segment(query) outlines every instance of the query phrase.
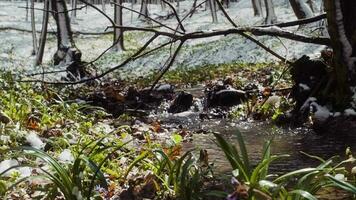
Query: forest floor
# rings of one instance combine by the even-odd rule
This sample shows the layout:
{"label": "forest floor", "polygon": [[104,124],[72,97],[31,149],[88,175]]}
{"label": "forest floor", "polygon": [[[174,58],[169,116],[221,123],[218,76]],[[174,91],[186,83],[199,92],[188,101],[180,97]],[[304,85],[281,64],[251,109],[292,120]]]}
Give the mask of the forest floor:
{"label": "forest floor", "polygon": [[[236,35],[228,35],[196,40],[187,41],[172,68],[186,68],[203,67],[207,65],[237,63],[258,63],[276,61],[276,58],[269,54],[252,42]],[[2,46],[0,53],[1,68],[31,72],[36,71],[42,71],[44,68],[34,68],[29,60],[35,59],[31,56],[32,48],[32,41],[30,32],[8,31],[0,31],[1,37],[0,45]],[[257,37],[263,43],[281,55],[291,60],[298,58],[305,54],[318,54],[324,46],[308,44],[274,37]],[[117,74],[124,79],[153,73],[161,67],[170,53],[170,48],[168,47],[130,63]],[[136,32],[126,32],[125,37],[126,52],[109,52],[93,64],[100,70],[104,70],[113,66],[120,62],[148,40],[151,34]],[[31,30],[31,24],[26,19],[26,11],[24,2],[6,2],[0,1],[0,28],[11,27]],[[201,31],[207,31],[215,29],[232,28],[229,23],[218,10],[218,23],[212,23],[210,13],[202,5],[191,18],[187,18],[183,23],[188,32]],[[78,35],[75,39],[76,44],[83,54],[83,60],[88,62],[94,59],[112,44],[112,35],[95,36],[91,35]],[[73,31],[92,32],[104,32],[110,24],[108,20],[92,8],[78,10],[76,21],[72,22]],[[227,11],[238,25],[245,26],[262,24],[263,17],[254,17],[251,6],[246,0],[238,3],[232,3]],[[149,5],[151,17],[155,18],[172,28],[178,25],[175,18],[164,19],[171,11],[167,7],[163,12],[160,5]],[[137,15],[124,9],[123,25],[147,27],[158,25],[157,24],[139,19]],[[296,20],[291,8],[283,5],[283,1],[276,1],[276,13],[280,22]],[[50,35],[46,46],[44,62],[48,64],[43,70],[47,71],[53,70],[50,64],[57,45],[54,35]],[[308,30],[308,34],[315,35],[320,34],[320,30],[315,26],[307,29],[292,27],[288,30],[299,33],[304,33]],[[190,1],[183,1],[180,6],[179,12],[182,17],[189,11],[192,5]],[[41,30],[42,12],[36,9],[36,30]],[[49,31],[56,31],[56,25],[51,17]],[[161,37],[153,44],[157,45],[166,42],[168,38]],[[108,4],[106,9],[109,16],[113,16],[113,9]],[[36,4],[36,8],[41,9],[42,4]],[[134,9],[139,9],[139,5],[134,5]],[[131,3],[124,6],[131,7]]]}

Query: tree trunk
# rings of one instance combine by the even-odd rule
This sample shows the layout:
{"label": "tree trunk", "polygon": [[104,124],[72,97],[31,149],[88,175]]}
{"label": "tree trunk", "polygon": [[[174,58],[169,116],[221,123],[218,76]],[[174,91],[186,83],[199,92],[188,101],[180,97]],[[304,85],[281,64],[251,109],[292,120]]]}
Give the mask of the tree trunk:
{"label": "tree trunk", "polygon": [[356,15],[356,1],[334,0],[324,0],[325,6],[327,14],[328,26],[329,34],[331,38],[333,51],[333,66],[334,72],[337,88],[335,91],[336,93],[335,102],[338,107],[345,107],[348,101],[351,96],[350,86],[355,88],[356,84]]}
{"label": "tree trunk", "polygon": [[271,0],[264,0],[265,2],[266,11],[266,15],[265,24],[273,24],[277,22],[277,17],[275,13],[274,8],[273,1]]}
{"label": "tree trunk", "polygon": [[105,0],[102,0],[102,10],[105,14],[106,10],[106,7],[105,2],[106,4]]}
{"label": "tree trunk", "polygon": [[28,9],[29,11],[28,7],[29,9],[28,1],[30,0],[26,0],[26,21],[28,21]]}
{"label": "tree trunk", "polygon": [[210,9],[212,17],[212,21],[213,23],[217,23],[218,21],[217,15],[216,4],[215,0],[208,0],[208,5]]}
{"label": "tree trunk", "polygon": [[72,6],[71,4],[72,9],[71,14],[71,18],[72,22],[75,22],[75,19],[77,15],[77,0],[71,0]]}
{"label": "tree trunk", "polygon": [[31,0],[31,24],[32,32],[33,48],[32,55],[36,55],[37,53],[37,39],[36,34],[35,21],[34,4],[34,0]]}
{"label": "tree trunk", "polygon": [[141,3],[140,13],[141,13],[139,16],[140,19],[142,16],[147,16],[149,15],[148,11],[148,7],[147,2],[149,0],[142,0]]}
{"label": "tree trunk", "polygon": [[313,17],[313,13],[309,6],[303,1],[305,0],[290,0],[290,3],[292,7],[294,12],[298,19],[301,19]]}
{"label": "tree trunk", "polygon": [[313,13],[319,12],[318,11],[318,10],[316,6],[315,0],[307,0],[306,2],[310,8]]}
{"label": "tree trunk", "polygon": [[[124,41],[123,30],[120,28],[114,28],[114,44],[116,44],[114,48],[116,51],[120,50],[124,50]],[[123,25],[123,11],[122,7],[115,5],[114,8],[114,21],[116,25],[121,26]],[[114,0],[115,3],[121,5],[122,5],[122,0]]]}
{"label": "tree trunk", "polygon": [[54,64],[57,65],[59,64],[64,65],[70,65],[74,66],[80,64],[81,60],[81,52],[76,47],[73,38],[67,9],[66,4],[64,0],[51,0],[51,4],[54,18],[56,22],[57,28],[57,51],[54,56]]}
{"label": "tree trunk", "polygon": [[42,30],[41,31],[39,47],[38,52],[36,57],[35,66],[41,65],[42,63],[42,62],[45,46],[47,34],[48,21],[49,17],[49,12],[45,12],[47,10],[49,10],[49,0],[44,0],[44,10],[46,10],[43,13]]}
{"label": "tree trunk", "polygon": [[254,16],[261,16],[262,14],[262,4],[261,0],[252,0],[252,4],[254,12]]}

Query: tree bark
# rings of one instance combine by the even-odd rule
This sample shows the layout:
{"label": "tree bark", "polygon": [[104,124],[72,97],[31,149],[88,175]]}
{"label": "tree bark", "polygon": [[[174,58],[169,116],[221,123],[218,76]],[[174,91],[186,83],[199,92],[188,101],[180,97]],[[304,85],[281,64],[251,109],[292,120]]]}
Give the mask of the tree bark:
{"label": "tree bark", "polygon": [[336,81],[337,88],[336,93],[336,105],[343,107],[347,101],[351,96],[350,86],[355,87],[356,85],[356,19],[356,1],[334,0],[324,0],[325,8],[327,13],[328,27],[330,37],[332,42],[333,54],[333,65],[334,73]]}
{"label": "tree bark", "polygon": [[252,0],[252,4],[254,12],[254,16],[261,16],[262,14],[262,4],[261,0]]}
{"label": "tree bark", "polygon": [[42,30],[41,31],[39,47],[38,52],[36,58],[35,65],[41,65],[44,53],[45,46],[47,35],[47,31],[49,15],[49,12],[45,12],[47,10],[49,10],[49,0],[44,0],[44,10],[46,10],[43,13]]}
{"label": "tree bark", "polygon": [[264,0],[266,9],[266,15],[265,24],[272,24],[277,22],[277,17],[275,13],[274,8],[273,1],[271,0]]}
{"label": "tree bark", "polygon": [[294,12],[298,19],[301,19],[313,17],[313,13],[309,6],[303,1],[305,0],[290,0],[290,3],[292,7]]}
{"label": "tree bark", "polygon": [[[115,45],[114,49],[117,51],[120,50],[124,50],[124,42],[123,29],[119,28],[114,28],[114,41],[113,41]],[[121,26],[123,25],[123,10],[121,6],[115,5],[114,6],[114,21],[116,25]],[[114,0],[115,3],[121,5],[122,5],[122,0]]]}

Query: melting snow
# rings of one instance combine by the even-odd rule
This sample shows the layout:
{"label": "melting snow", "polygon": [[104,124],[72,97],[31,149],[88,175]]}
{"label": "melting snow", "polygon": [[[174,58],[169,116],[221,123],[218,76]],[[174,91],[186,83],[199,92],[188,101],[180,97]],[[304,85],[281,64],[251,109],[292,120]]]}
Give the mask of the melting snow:
{"label": "melting snow", "polygon": [[68,149],[64,149],[61,153],[58,158],[59,160],[66,163],[66,162],[70,162],[69,163],[74,161],[74,158],[70,150]]}
{"label": "melting snow", "polygon": [[39,137],[35,132],[30,132],[26,137],[26,141],[33,147],[37,149],[43,149],[45,145]]}
{"label": "melting snow", "polygon": [[322,106],[316,103],[317,102],[313,102],[309,105],[314,108],[315,108],[314,114],[314,118],[321,122],[323,122],[327,120],[331,114],[328,108],[324,106]]}

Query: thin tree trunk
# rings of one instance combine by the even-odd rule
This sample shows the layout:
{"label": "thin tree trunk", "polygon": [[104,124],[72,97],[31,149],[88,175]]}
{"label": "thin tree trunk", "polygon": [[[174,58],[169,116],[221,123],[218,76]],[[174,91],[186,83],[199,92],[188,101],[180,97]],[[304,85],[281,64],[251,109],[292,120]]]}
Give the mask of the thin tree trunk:
{"label": "thin tree trunk", "polygon": [[254,16],[261,16],[262,14],[262,4],[261,0],[252,0],[252,4],[254,12]]}
{"label": "thin tree trunk", "polygon": [[318,10],[315,3],[315,0],[307,0],[306,2],[310,8],[313,13],[319,12],[318,11]]}
{"label": "thin tree trunk", "polygon": [[272,24],[277,22],[277,17],[275,13],[274,8],[273,1],[271,0],[264,0],[266,9],[266,15],[265,24]]}
{"label": "thin tree trunk", "polygon": [[102,0],[102,10],[105,14],[106,10],[106,9],[105,2],[106,4],[105,0]]}
{"label": "thin tree trunk", "polygon": [[148,14],[148,8],[147,1],[149,0],[142,0],[141,3],[140,13],[141,13],[139,16],[140,19],[142,16],[148,16],[149,12]]}
{"label": "thin tree trunk", "polygon": [[72,22],[76,22],[75,21],[77,14],[77,0],[71,0],[72,6],[71,4],[72,9],[71,14],[71,18]]}
{"label": "thin tree trunk", "polygon": [[36,34],[35,21],[34,4],[34,0],[31,0],[31,24],[32,32],[33,48],[32,55],[36,55],[37,53],[37,39]]}
{"label": "thin tree trunk", "polygon": [[28,11],[29,9],[28,10],[29,6],[28,4],[29,0],[26,0],[26,21],[28,21]]}
{"label": "thin tree trunk", "polygon": [[292,7],[294,12],[298,19],[301,19],[313,17],[313,13],[309,6],[303,1],[305,0],[290,0],[290,3]]}
{"label": "thin tree trunk", "polygon": [[46,10],[43,13],[42,30],[41,31],[39,47],[38,52],[36,57],[35,66],[41,65],[42,63],[44,52],[47,35],[47,31],[49,15],[49,12],[45,12],[47,10],[49,10],[49,0],[44,0],[44,10]]}
{"label": "thin tree trunk", "polygon": [[213,23],[217,23],[218,21],[217,15],[216,4],[215,0],[208,0],[208,4],[211,12],[212,17],[212,21]]}
{"label": "thin tree trunk", "polygon": [[[123,30],[119,28],[114,28],[114,45],[116,42],[115,48],[113,48],[117,51],[120,50],[124,50],[124,45]],[[116,25],[121,26],[123,25],[123,11],[122,7],[116,5],[117,4],[122,5],[122,0],[115,0],[114,13],[114,21]]]}

